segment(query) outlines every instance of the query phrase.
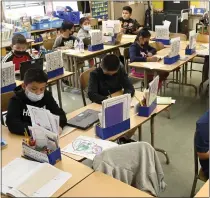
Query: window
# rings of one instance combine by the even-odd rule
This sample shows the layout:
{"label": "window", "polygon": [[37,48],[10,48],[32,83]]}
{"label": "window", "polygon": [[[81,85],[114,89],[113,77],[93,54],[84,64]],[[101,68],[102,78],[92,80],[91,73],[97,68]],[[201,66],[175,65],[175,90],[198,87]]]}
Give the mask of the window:
{"label": "window", "polygon": [[45,12],[44,5],[45,5],[44,1],[26,1],[28,0],[22,1],[16,1],[6,0],[8,1],[4,1],[5,16],[6,18],[17,19],[21,17],[19,16],[32,16],[37,15],[44,16]]}

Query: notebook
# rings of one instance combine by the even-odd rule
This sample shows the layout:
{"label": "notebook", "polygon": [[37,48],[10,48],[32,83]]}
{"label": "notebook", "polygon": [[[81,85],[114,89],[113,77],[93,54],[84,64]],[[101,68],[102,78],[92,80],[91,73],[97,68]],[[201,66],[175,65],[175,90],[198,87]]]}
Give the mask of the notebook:
{"label": "notebook", "polygon": [[71,173],[64,172],[47,163],[40,163],[32,161],[27,160],[22,158],[17,158],[11,162],[2,169],[2,192],[3,194],[15,197],[49,197],[53,195],[70,177],[71,179]]}
{"label": "notebook", "polygon": [[99,119],[98,115],[99,111],[97,111],[90,109],[88,109],[86,110],[73,118],[67,121],[67,124],[70,126],[84,130],[85,130],[91,126],[99,120]]}
{"label": "notebook", "polygon": [[28,70],[32,68],[37,68],[43,70],[43,63],[44,65],[43,61],[43,58],[38,58],[40,59],[35,59],[28,61],[20,63],[20,80],[23,80],[24,78],[24,76],[27,71]]}

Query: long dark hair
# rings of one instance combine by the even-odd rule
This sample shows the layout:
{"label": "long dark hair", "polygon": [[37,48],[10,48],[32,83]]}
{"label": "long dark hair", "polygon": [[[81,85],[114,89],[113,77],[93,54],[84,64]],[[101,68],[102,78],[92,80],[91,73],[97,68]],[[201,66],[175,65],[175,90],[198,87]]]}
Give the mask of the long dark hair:
{"label": "long dark hair", "polygon": [[147,38],[151,37],[151,33],[149,32],[148,28],[145,27],[141,29],[138,33],[136,37],[135,42],[139,41],[139,37]]}

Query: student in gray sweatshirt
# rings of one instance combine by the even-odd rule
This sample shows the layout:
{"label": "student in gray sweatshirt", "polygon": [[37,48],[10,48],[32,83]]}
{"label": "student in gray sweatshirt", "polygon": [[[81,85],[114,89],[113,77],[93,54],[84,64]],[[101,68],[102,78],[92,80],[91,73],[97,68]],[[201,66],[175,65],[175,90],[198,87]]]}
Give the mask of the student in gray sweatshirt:
{"label": "student in gray sweatshirt", "polygon": [[90,22],[89,18],[86,17],[82,17],[79,22],[80,27],[81,27],[77,35],[78,38],[84,40],[82,39],[90,37],[90,33],[89,32],[91,28],[90,23]]}
{"label": "student in gray sweatshirt", "polygon": [[56,48],[65,46],[65,42],[72,40],[74,44],[75,39],[76,40],[78,40],[77,37],[73,36],[74,32],[74,24],[70,22],[65,22],[65,20],[62,24],[61,29],[61,35],[57,37],[54,43],[53,48],[53,49],[57,49]]}

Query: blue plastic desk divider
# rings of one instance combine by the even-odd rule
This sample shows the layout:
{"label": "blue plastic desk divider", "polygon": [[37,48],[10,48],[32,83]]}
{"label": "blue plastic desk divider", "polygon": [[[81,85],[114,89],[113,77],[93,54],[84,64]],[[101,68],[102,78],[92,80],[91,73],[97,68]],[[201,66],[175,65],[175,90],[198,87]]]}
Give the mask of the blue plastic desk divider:
{"label": "blue plastic desk divider", "polygon": [[189,49],[189,47],[186,47],[185,51],[185,55],[191,55],[195,53],[196,51],[195,47],[194,49]]}
{"label": "blue plastic desk divider", "polygon": [[153,103],[149,106],[148,107],[146,106],[140,106],[139,103],[137,107],[138,115],[138,116],[149,117],[153,111],[154,111],[157,106],[157,99],[155,99]]}
{"label": "blue plastic desk divider", "polygon": [[128,119],[119,123],[106,128],[102,128],[98,125],[95,126],[96,135],[102,139],[104,140],[108,138],[118,134],[129,129],[130,129],[130,119]]}
{"label": "blue plastic desk divider", "polygon": [[164,44],[165,45],[170,45],[170,39],[155,39],[156,42],[160,42]]}
{"label": "blue plastic desk divider", "polygon": [[88,51],[96,51],[104,49],[104,44],[102,43],[103,44],[92,45],[88,45]]}
{"label": "blue plastic desk divider", "polygon": [[1,93],[4,93],[13,91],[16,87],[16,83],[14,83],[7,86],[3,87],[1,87]]}
{"label": "blue plastic desk divider", "polygon": [[59,68],[55,70],[48,72],[47,73],[49,79],[56,77],[60,75],[64,74],[64,68],[62,67],[63,68]]}
{"label": "blue plastic desk divider", "polygon": [[169,56],[164,57],[164,64],[169,64],[169,65],[174,63],[178,61],[180,59],[180,55],[179,55],[172,57],[167,57]]}
{"label": "blue plastic desk divider", "polygon": [[41,162],[46,162],[52,164],[50,165],[55,165],[56,163],[57,162],[61,160],[62,159],[61,157],[61,153],[60,148],[58,148],[54,151],[49,154],[42,153],[30,147],[24,143],[22,143],[22,147],[23,155],[36,161]]}

